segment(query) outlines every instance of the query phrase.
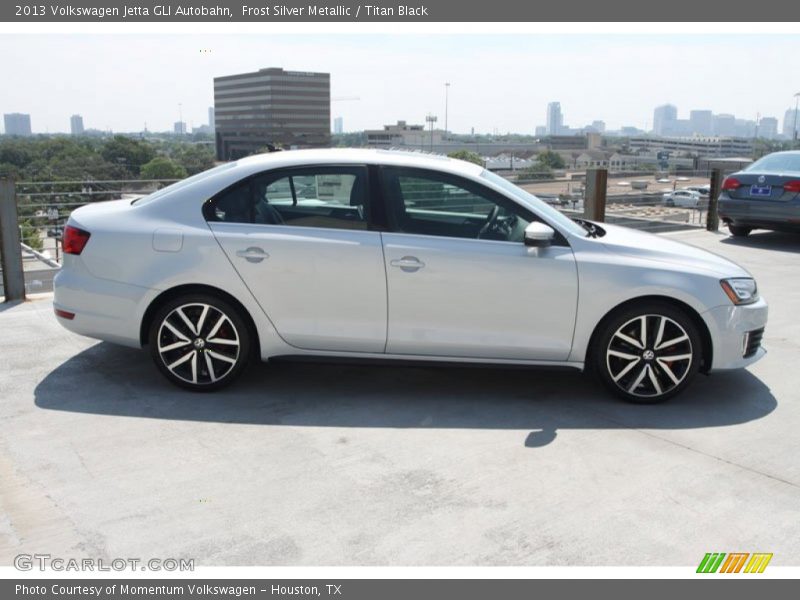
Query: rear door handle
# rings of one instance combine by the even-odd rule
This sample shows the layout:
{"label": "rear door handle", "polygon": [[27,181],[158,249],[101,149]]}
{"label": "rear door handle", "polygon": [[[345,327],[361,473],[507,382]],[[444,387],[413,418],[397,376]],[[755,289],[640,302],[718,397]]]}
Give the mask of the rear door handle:
{"label": "rear door handle", "polygon": [[404,256],[404,257],[390,261],[391,266],[399,268],[405,272],[414,272],[426,266],[425,264],[415,257],[411,256]]}
{"label": "rear door handle", "polygon": [[236,253],[237,257],[243,258],[249,262],[254,263],[259,263],[270,256],[262,248],[256,247],[250,247],[244,250],[238,250]]}

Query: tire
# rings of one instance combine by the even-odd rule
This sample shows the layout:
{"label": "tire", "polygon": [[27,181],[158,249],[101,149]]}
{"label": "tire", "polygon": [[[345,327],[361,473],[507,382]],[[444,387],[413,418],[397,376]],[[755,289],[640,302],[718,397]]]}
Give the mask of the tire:
{"label": "tire", "polygon": [[[594,371],[609,390],[624,400],[635,404],[653,404],[662,402],[674,396],[687,387],[698,371],[702,358],[702,343],[696,325],[684,311],[664,302],[648,302],[626,308],[614,314],[601,325],[592,347],[590,360]],[[641,331],[644,323],[644,337]]]}
{"label": "tire", "polygon": [[227,302],[211,294],[189,294],[168,301],[157,310],[151,323],[148,337],[151,355],[157,367],[168,380],[179,387],[197,392],[203,392],[217,390],[231,384],[242,372],[249,362],[252,336],[247,324],[238,310]]}
{"label": "tire", "polygon": [[751,232],[752,228],[744,226],[734,225],[728,225],[729,230],[732,236],[737,237],[744,237],[748,236]]}

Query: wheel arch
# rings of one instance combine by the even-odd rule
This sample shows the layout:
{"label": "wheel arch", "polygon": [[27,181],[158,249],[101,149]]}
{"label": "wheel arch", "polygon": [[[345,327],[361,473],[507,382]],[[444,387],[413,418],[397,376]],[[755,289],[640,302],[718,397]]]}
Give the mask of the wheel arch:
{"label": "wheel arch", "polygon": [[608,321],[617,315],[618,313],[640,304],[645,304],[649,302],[662,302],[682,311],[690,318],[697,328],[701,339],[702,347],[702,356],[700,371],[706,373],[710,370],[713,360],[713,343],[709,329],[701,315],[690,305],[673,297],[658,295],[648,295],[632,298],[621,303],[608,311],[598,322],[594,328],[587,346],[584,365],[591,366],[593,352],[599,333]]}
{"label": "wheel arch", "polygon": [[171,288],[162,292],[151,301],[144,313],[140,326],[140,343],[144,348],[148,343],[149,331],[153,318],[160,307],[174,298],[189,294],[204,293],[214,295],[227,302],[239,311],[241,316],[245,321],[253,338],[250,351],[257,352],[260,347],[259,333],[251,314],[241,302],[229,293],[219,288],[203,284],[186,284]]}

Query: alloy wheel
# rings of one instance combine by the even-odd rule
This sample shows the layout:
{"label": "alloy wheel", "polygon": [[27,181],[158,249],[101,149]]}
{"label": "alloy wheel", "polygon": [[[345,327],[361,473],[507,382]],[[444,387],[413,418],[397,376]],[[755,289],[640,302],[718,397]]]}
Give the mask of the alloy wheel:
{"label": "alloy wheel", "polygon": [[627,321],[612,334],[606,350],[606,365],[610,378],[623,392],[637,397],[654,399],[667,394],[683,382],[689,373],[694,357],[690,335],[682,325],[667,316],[656,314],[643,314]]}
{"label": "alloy wheel", "polygon": [[226,377],[237,364],[241,351],[241,342],[239,333],[232,319],[217,307],[202,302],[193,302],[180,305],[167,314],[161,322],[157,334],[157,349],[159,357],[168,371],[175,377],[187,383],[199,386],[213,384]]}

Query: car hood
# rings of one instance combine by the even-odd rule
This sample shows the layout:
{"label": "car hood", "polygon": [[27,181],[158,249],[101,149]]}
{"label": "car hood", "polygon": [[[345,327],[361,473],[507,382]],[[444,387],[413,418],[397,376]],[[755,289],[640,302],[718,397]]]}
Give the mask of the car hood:
{"label": "car hood", "polygon": [[611,253],[678,266],[685,270],[699,270],[722,278],[733,277],[752,277],[745,269],[730,260],[708,251],[665,237],[644,232],[621,226],[603,224],[599,225],[606,231],[605,236],[596,239]]}

